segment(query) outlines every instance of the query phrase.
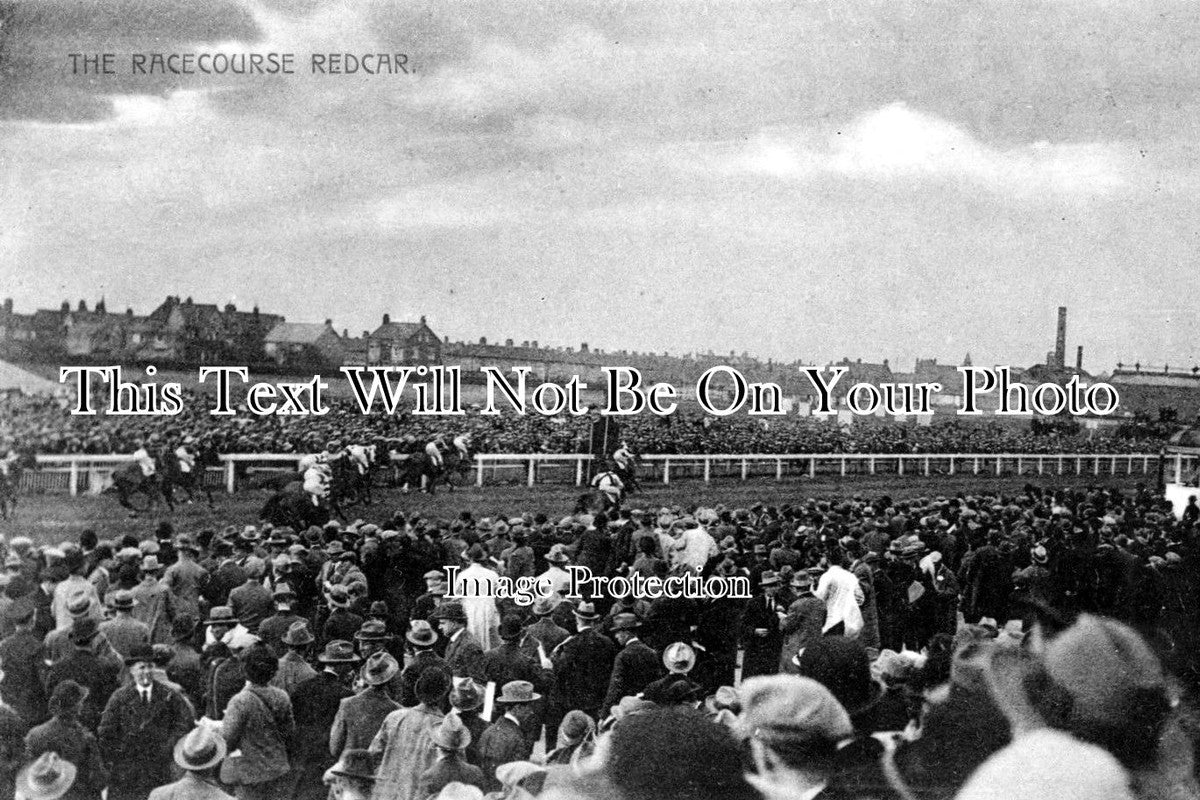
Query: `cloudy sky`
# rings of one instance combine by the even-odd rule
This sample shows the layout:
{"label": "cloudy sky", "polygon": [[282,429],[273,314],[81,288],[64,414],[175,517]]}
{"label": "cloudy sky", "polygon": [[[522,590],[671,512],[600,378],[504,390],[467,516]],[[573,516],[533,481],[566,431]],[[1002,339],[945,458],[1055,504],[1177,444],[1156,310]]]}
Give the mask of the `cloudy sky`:
{"label": "cloudy sky", "polygon": [[[1082,343],[1088,369],[1109,370],[1119,361],[1191,366],[1200,360],[1200,168],[1200,5],[1190,0],[1006,0],[994,3],[827,0],[688,2],[374,0],[0,0],[0,285],[22,311],[100,297],[145,314],[168,293],[279,311],[293,321],[333,320],[357,334],[387,313],[402,320],[425,314],[439,335],[663,351],[734,350],[785,359],[887,358],[906,370],[915,356],[1029,365],[1052,347],[1056,306],[1070,306],[1069,352]],[[297,75],[217,78],[129,75],[130,52],[295,52]],[[320,76],[307,71],[310,52],[406,52],[415,75]],[[71,75],[69,52],[118,53],[113,77]]]}

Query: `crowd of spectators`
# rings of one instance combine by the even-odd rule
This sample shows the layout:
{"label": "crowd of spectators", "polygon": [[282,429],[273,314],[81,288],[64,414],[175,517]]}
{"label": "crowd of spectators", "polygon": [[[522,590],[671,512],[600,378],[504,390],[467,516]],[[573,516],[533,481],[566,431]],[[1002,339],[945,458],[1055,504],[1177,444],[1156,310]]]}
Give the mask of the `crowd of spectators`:
{"label": "crowd of spectators", "polygon": [[[128,800],[180,798],[371,798],[375,800],[590,799],[598,800],[1015,798],[1198,799],[1193,702],[1200,674],[1200,510],[1193,501],[1180,517],[1144,486],[1128,492],[1091,486],[1047,491],[1028,485],[1022,492],[909,498],[841,496],[743,508],[666,506],[551,518],[510,508],[481,519],[466,511],[451,520],[404,512],[300,531],[233,519],[223,529],[177,530],[162,522],[152,536],[103,541],[87,530],[76,541],[38,546],[19,534],[4,542],[0,636],[0,797]],[[625,597],[563,589],[564,570],[575,564],[605,576],[742,578],[748,597]],[[531,604],[503,594],[500,582],[526,578],[538,587]]]}
{"label": "crowd of spectators", "polygon": [[[476,452],[511,453],[590,453],[591,427],[597,416],[547,417],[535,414],[486,416],[473,412],[457,417],[372,414],[364,417],[349,401],[334,400],[329,415],[255,417],[244,412],[231,416],[210,416],[209,403],[187,395],[182,413],[172,416],[70,415],[61,399],[12,395],[0,399],[0,439],[43,454],[79,453],[96,454],[129,453],[137,448],[137,441],[156,433],[163,438],[186,435],[212,443],[220,453],[286,453],[319,451],[331,438],[345,442],[402,441],[408,437],[422,445],[438,434],[471,434]],[[942,453],[1158,453],[1164,438],[1145,434],[1137,436],[1096,435],[1091,431],[1060,427],[1036,432],[1029,423],[1006,424],[940,420],[929,426],[861,418],[850,426],[797,415],[755,419],[744,415],[718,418],[682,411],[662,419],[648,415],[617,418],[622,436],[641,454]]]}

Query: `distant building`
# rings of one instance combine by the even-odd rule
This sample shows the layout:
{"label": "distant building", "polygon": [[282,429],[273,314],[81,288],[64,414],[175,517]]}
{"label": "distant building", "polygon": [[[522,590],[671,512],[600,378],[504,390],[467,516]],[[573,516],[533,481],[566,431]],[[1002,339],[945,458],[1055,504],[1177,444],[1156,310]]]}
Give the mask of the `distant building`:
{"label": "distant building", "polygon": [[278,323],[266,334],[264,342],[264,355],[280,367],[292,367],[300,369],[334,367],[342,365],[346,355],[342,339],[333,328],[332,321],[327,319],[324,323]]}
{"label": "distant building", "polygon": [[388,314],[383,314],[381,325],[369,335],[367,343],[367,364],[372,365],[420,365],[432,366],[442,364],[442,346],[437,336],[427,325],[425,316],[421,316],[419,322],[393,322]]}

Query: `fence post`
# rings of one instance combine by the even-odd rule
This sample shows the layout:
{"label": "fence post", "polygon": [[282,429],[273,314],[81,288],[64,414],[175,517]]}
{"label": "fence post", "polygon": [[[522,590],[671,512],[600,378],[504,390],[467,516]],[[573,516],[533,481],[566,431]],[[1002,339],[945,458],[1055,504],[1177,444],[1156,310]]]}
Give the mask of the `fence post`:
{"label": "fence post", "polygon": [[583,468],[583,458],[581,457],[576,460],[576,466],[575,485],[578,486],[582,484]]}
{"label": "fence post", "polygon": [[1082,457],[1076,457],[1076,463],[1077,475],[1082,475]]}
{"label": "fence post", "polygon": [[1111,465],[1111,472],[1110,474],[1115,476],[1117,472],[1117,457],[1113,455]]}
{"label": "fence post", "polygon": [[1149,462],[1149,457],[1144,455],[1143,460],[1143,474],[1148,474]]}
{"label": "fence post", "polygon": [[776,481],[782,480],[783,459],[777,457],[776,462]]}
{"label": "fence post", "polygon": [[530,457],[529,460],[527,480],[527,484],[530,488],[535,485],[536,473],[536,457]]}
{"label": "fence post", "polygon": [[226,460],[225,465],[225,480],[226,492],[230,494],[234,493],[235,489],[235,462],[232,460]]}
{"label": "fence post", "polygon": [[978,475],[980,470],[980,460],[977,456],[974,460],[974,474]]}
{"label": "fence post", "polygon": [[711,458],[705,455],[704,462],[704,481],[706,484],[710,482],[711,464]]}
{"label": "fence post", "polygon": [[846,474],[846,458],[842,457],[840,460],[840,473],[843,478]]}
{"label": "fence post", "polygon": [[79,472],[78,461],[74,459],[70,462],[69,485],[69,492],[71,496],[76,496],[78,492]]}
{"label": "fence post", "polygon": [[930,474],[930,459],[927,455],[924,459],[924,474],[927,478]]}
{"label": "fence post", "polygon": [[809,470],[809,474],[810,478],[815,478],[816,470],[816,463],[817,459],[814,457],[810,459]]}
{"label": "fence post", "polygon": [[741,480],[745,481],[747,478],[747,461],[744,457],[741,462]]}
{"label": "fence post", "polygon": [[995,473],[998,476],[1002,473],[1002,457],[998,456],[996,460]]}
{"label": "fence post", "polygon": [[1060,475],[1064,474],[1064,460],[1062,455],[1059,455],[1058,460],[1058,474]]}
{"label": "fence post", "polygon": [[1037,461],[1037,466],[1038,474],[1040,475],[1044,473],[1044,459],[1039,455]]}
{"label": "fence post", "polygon": [[476,457],[476,487],[482,487],[483,485],[484,461],[478,454]]}
{"label": "fence post", "polygon": [[666,458],[664,461],[663,472],[663,476],[662,480],[663,484],[670,484],[670,459]]}
{"label": "fence post", "polygon": [[953,456],[950,456],[949,461],[948,475],[955,475],[955,460]]}
{"label": "fence post", "polygon": [[1023,458],[1019,457],[1017,459],[1017,472],[1018,476],[1023,475]]}
{"label": "fence post", "polygon": [[876,474],[876,462],[873,456],[869,460],[869,473],[872,475]]}

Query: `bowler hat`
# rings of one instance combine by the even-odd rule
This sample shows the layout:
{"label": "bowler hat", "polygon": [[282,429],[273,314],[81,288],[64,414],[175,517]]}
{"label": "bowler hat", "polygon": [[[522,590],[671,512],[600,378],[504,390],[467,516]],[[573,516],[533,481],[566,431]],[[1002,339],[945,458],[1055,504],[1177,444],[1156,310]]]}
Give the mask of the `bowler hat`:
{"label": "bowler hat", "polygon": [[463,711],[469,711],[480,707],[483,702],[483,693],[470,677],[462,679],[455,679],[453,688],[449,696],[450,704],[456,709]]}
{"label": "bowler hat", "polygon": [[125,664],[130,666],[139,663],[147,662],[154,663],[156,656],[153,646],[149,644],[138,644],[132,648],[129,655],[124,660]]}

